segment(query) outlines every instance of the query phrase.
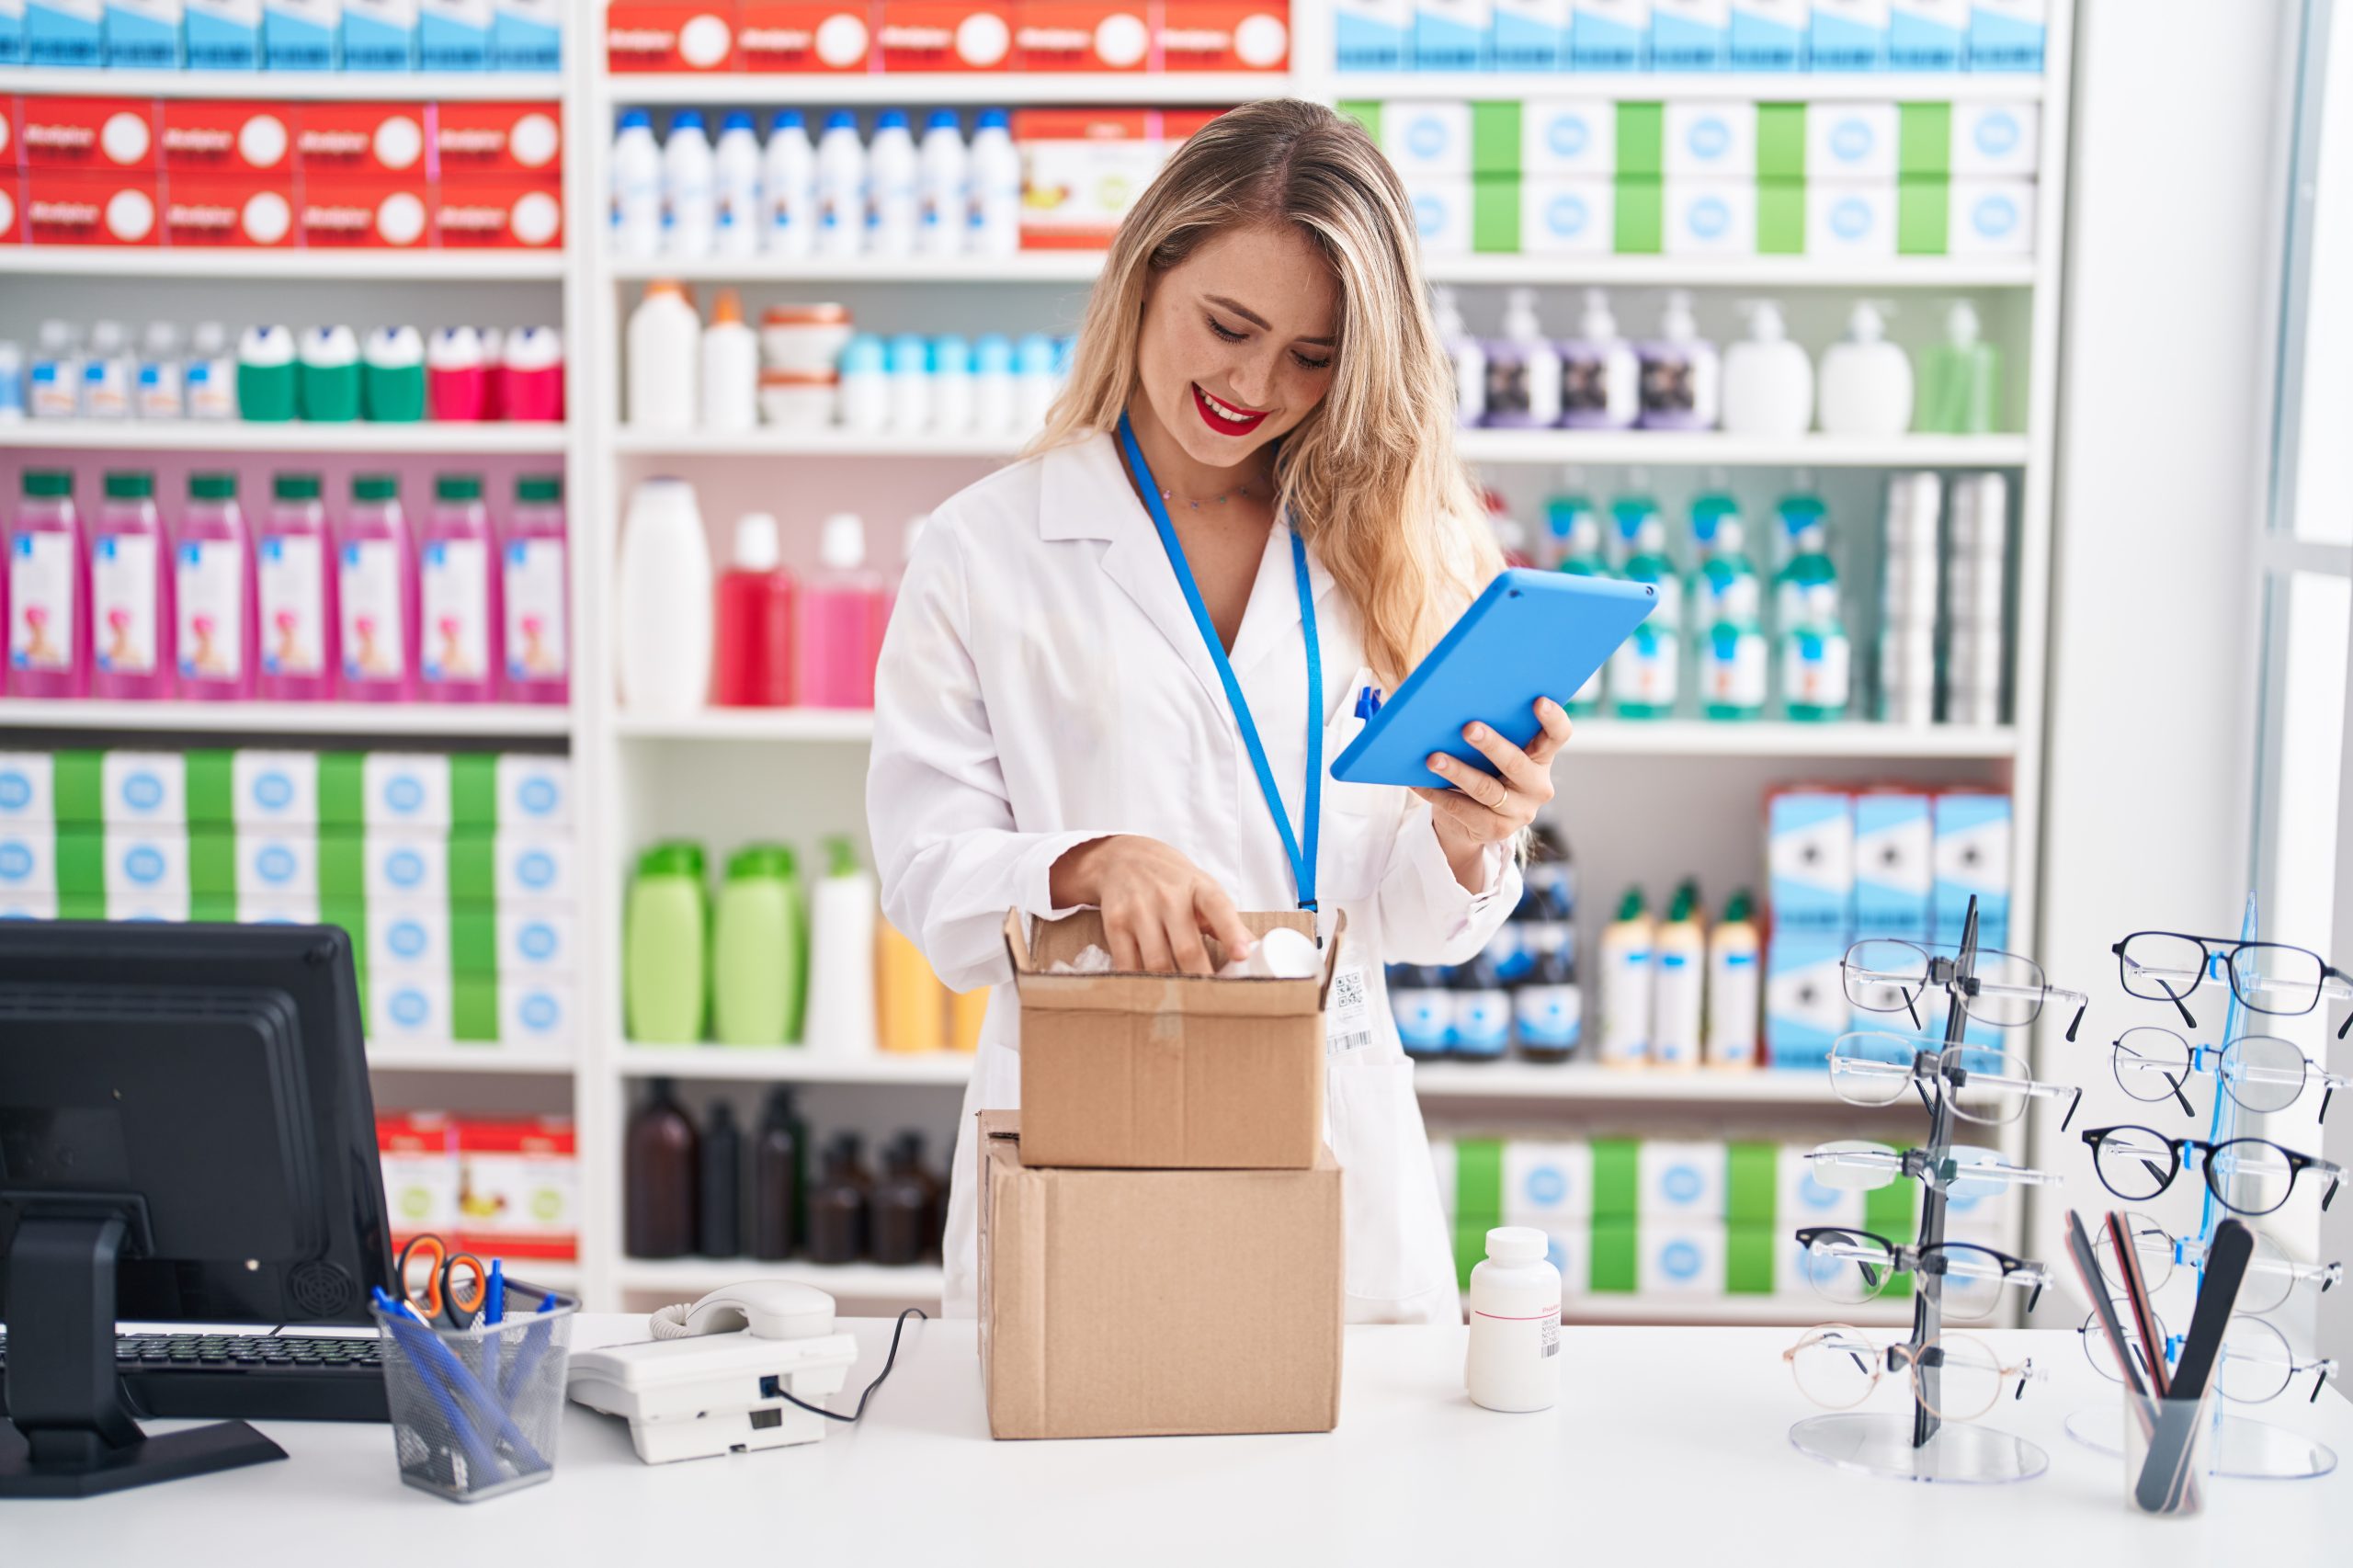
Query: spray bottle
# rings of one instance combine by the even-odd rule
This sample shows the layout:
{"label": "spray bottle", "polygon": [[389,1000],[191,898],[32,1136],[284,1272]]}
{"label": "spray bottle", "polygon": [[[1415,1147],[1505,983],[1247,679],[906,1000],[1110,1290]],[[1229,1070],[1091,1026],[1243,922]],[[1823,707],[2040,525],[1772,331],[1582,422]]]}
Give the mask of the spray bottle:
{"label": "spray bottle", "polygon": [[[1680,577],[1667,554],[1665,522],[1656,504],[1647,494],[1638,493],[1620,497],[1611,506],[1618,534],[1625,553],[1622,573],[1627,581],[1650,585],[1656,590],[1657,607],[1610,655],[1609,687],[1618,716],[1632,719],[1664,718],[1673,714],[1679,697],[1679,656],[1683,628]],[[1631,476],[1637,486],[1644,483],[1639,470]]]}
{"label": "spray bottle", "polygon": [[1705,1061],[1710,1067],[1751,1068],[1756,1067],[1759,1006],[1759,935],[1752,920],[1752,896],[1746,889],[1734,892],[1709,939]]}
{"label": "spray bottle", "polygon": [[1754,719],[1763,713],[1768,695],[1769,653],[1761,621],[1761,585],[1755,568],[1744,551],[1744,529],[1735,501],[1727,494],[1714,491],[1693,501],[1691,531],[1702,562],[1694,577],[1694,619],[1699,696],[1707,718],[1722,720]]}
{"label": "spray bottle", "polygon": [[1707,954],[1706,936],[1698,915],[1698,888],[1688,879],[1677,888],[1666,922],[1657,929],[1654,949],[1654,992],[1650,1058],[1654,1066],[1681,1070],[1694,1069],[1699,1064],[1702,1042],[1703,995]]}
{"label": "spray bottle", "polygon": [[1654,929],[1639,886],[1627,889],[1615,919],[1604,931],[1600,946],[1601,1031],[1598,1059],[1604,1066],[1625,1068],[1645,1066],[1650,1057],[1652,1031]]}

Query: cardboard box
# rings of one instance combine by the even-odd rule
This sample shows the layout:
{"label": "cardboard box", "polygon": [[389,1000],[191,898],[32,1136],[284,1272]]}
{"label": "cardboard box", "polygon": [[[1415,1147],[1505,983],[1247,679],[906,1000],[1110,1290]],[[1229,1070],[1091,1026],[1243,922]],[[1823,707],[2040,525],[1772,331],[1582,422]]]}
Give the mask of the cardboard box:
{"label": "cardboard box", "polygon": [[1154,26],[1154,52],[1162,70],[1172,73],[1254,71],[1274,73],[1288,69],[1290,39],[1287,7],[1277,0],[1165,0]]}
{"label": "cardboard box", "polygon": [[1881,181],[1810,182],[1803,187],[1805,204],[1803,254],[1821,256],[1887,258],[1896,255],[1897,185],[1893,178]]}
{"label": "cardboard box", "polygon": [[1423,101],[1391,101],[1381,106],[1379,140],[1382,153],[1404,179],[1425,176],[1466,176],[1473,173],[1472,105],[1462,98]]}
{"label": "cardboard box", "polygon": [[1617,106],[1603,98],[1528,99],[1521,107],[1520,171],[1523,176],[1585,176],[1608,180],[1617,173]]}
{"label": "cardboard box", "polygon": [[1651,18],[1651,0],[1574,0],[1571,28],[1571,69],[1578,71],[1641,71],[1649,67]]}
{"label": "cardboard box", "polygon": [[1789,789],[1775,791],[1768,799],[1767,858],[1768,867],[1770,914],[1777,932],[1794,929],[1843,935],[1853,927],[1855,835],[1852,797],[1841,790]]}
{"label": "cardboard box", "polygon": [[1014,40],[1015,69],[1045,72],[1111,72],[1142,70],[1147,62],[1154,40],[1140,0],[1022,0],[1016,12]]}
{"label": "cardboard box", "polygon": [[562,149],[558,105],[542,102],[444,102],[434,106],[432,133],[436,176],[443,180],[480,174],[507,174],[549,177],[560,174]]}
{"label": "cardboard box", "polygon": [[0,752],[0,827],[46,826],[54,821],[54,754],[45,752]]}
{"label": "cardboard box", "polygon": [[744,0],[735,42],[742,70],[749,72],[863,72],[868,70],[873,43],[865,6],[853,0]]}
{"label": "cardboard box", "polygon": [[433,227],[438,244],[446,248],[551,249],[562,244],[563,212],[561,184],[558,178],[507,175],[483,175],[443,179],[435,187]]}
{"label": "cardboard box", "polygon": [[1606,177],[1573,176],[1531,178],[1521,184],[1521,249],[1532,255],[1602,255],[1612,251],[1615,229],[1615,186]]}
{"label": "cardboard box", "polygon": [[1129,208],[1155,177],[1165,156],[1165,146],[1156,133],[1154,113],[1146,109],[1029,108],[1016,110],[1011,131],[1021,155],[1024,188],[1020,224],[1023,248],[1105,248]]}
{"label": "cardboard box", "polygon": [[881,0],[878,41],[885,72],[920,71],[956,72],[1008,70],[1012,65],[1015,11],[1014,0]]}
{"label": "cardboard box", "polygon": [[1805,106],[1805,176],[1810,180],[1892,181],[1899,173],[1899,152],[1903,140],[1898,105],[1885,101],[1819,102]]}
{"label": "cardboard box", "polygon": [[103,13],[100,0],[28,0],[24,9],[25,57],[30,65],[94,68],[103,64]]}
{"label": "cardboard box", "polygon": [[176,173],[169,176],[164,206],[165,243],[174,246],[277,247],[290,244],[294,233],[293,181],[290,172],[274,173]]}
{"label": "cardboard box", "polygon": [[725,0],[615,0],[607,10],[605,44],[608,69],[615,74],[680,71],[707,72],[734,69],[736,48],[733,6]]}
{"label": "cardboard box", "polygon": [[490,42],[494,16],[492,0],[420,0],[417,59],[420,71],[482,71],[489,68]]}
{"label": "cardboard box", "polygon": [[[1017,911],[1007,914],[1004,931],[1022,1013],[1021,1085],[1026,1160],[1034,1166],[1306,1169],[1319,1158],[1324,1107],[1324,998],[1345,933],[1345,921],[1325,950],[1324,973],[1314,980],[1235,980],[1142,974],[1052,975],[1046,969],[1105,940],[1099,913],[1086,911],[1029,928]],[[1313,934],[1312,917],[1295,911],[1242,915],[1255,934],[1283,926]]]}
{"label": "cardboard box", "polygon": [[1713,100],[1689,100],[1669,103],[1665,109],[1664,174],[1672,176],[1753,177],[1757,172],[1757,110],[1754,103]]}
{"label": "cardboard box", "polygon": [[282,106],[234,100],[170,99],[162,102],[159,144],[162,166],[176,172],[284,172],[291,169],[292,130],[290,112]]}
{"label": "cardboard box", "polygon": [[266,0],[263,22],[264,68],[272,71],[325,71],[339,68],[337,52],[342,8],[340,0]]}
{"label": "cardboard box", "polygon": [[1767,71],[1795,72],[1804,67],[1811,0],[1732,0],[1728,38],[1730,68],[1742,72]]}
{"label": "cardboard box", "polygon": [[305,172],[298,210],[301,244],[312,248],[424,248],[431,234],[430,186],[420,172],[407,176],[344,175]]}
{"label": "cardboard box", "polygon": [[28,171],[24,181],[25,236],[30,244],[135,246],[157,244],[161,236],[156,175],[143,170],[117,174],[35,169]]}
{"label": "cardboard box", "polygon": [[142,99],[30,97],[20,99],[18,139],[24,164],[28,168],[104,172],[154,169],[157,161],[153,103]]}
{"label": "cardboard box", "polygon": [[[1326,1149],[1308,1170],[1135,1171],[1035,1168],[1023,1161],[1023,1113],[981,1112],[980,1301],[983,1369],[992,1436],[1017,1438],[1330,1431],[1338,1422],[1343,1317],[1341,1171]],[[1025,1053],[1035,1016],[1025,1018]]]}
{"label": "cardboard box", "polygon": [[1966,55],[1966,38],[1970,18],[1970,0],[1891,0],[1888,51],[1889,68],[1899,72],[1952,72],[1961,70]]}
{"label": "cardboard box", "polygon": [[295,161],[307,173],[350,173],[421,177],[426,171],[426,133],[423,105],[403,103],[324,102],[295,105]]}
{"label": "cardboard box", "polygon": [[1931,800],[1927,794],[1901,790],[1870,790],[1857,796],[1855,807],[1855,929],[1858,937],[1885,937],[1917,941],[1928,938],[1933,883]]}

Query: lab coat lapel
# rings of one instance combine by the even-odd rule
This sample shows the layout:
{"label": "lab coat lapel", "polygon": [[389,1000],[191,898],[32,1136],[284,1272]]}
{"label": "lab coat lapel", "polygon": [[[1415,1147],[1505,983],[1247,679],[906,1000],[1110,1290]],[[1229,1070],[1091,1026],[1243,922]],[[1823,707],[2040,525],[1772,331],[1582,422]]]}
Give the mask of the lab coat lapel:
{"label": "lab coat lapel", "polygon": [[[1279,650],[1290,646],[1292,631],[1302,624],[1289,529],[1280,522],[1270,532],[1230,659],[1238,676],[1246,677],[1256,665]],[[1322,622],[1326,597],[1336,583],[1311,549],[1308,559],[1311,591]]]}

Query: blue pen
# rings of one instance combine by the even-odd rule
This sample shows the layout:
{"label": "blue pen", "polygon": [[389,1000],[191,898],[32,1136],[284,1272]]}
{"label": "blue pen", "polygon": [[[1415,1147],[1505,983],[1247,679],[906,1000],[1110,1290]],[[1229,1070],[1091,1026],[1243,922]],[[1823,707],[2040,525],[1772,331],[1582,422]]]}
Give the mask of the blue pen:
{"label": "blue pen", "polygon": [[[496,1477],[499,1469],[496,1457],[475,1426],[460,1409],[451,1389],[427,1368],[417,1328],[401,1321],[398,1314],[404,1312],[421,1324],[423,1321],[410,1301],[392,1297],[380,1287],[373,1291],[375,1305],[385,1320],[385,1328],[418,1365],[419,1379],[440,1410],[445,1423],[464,1448],[468,1462],[485,1477]],[[438,1346],[427,1327],[422,1338]]]}
{"label": "blue pen", "polygon": [[[511,1403],[545,1353],[551,1325],[535,1323],[527,1332],[521,1350],[508,1369],[500,1388],[503,1397]],[[543,1292],[536,1312],[539,1316],[550,1313],[555,1309],[559,1298],[552,1292]]]}
{"label": "blue pen", "polygon": [[[399,1303],[417,1324],[416,1329],[399,1324],[404,1341],[411,1344],[411,1355],[429,1362],[447,1382],[449,1392],[483,1419],[485,1427],[494,1426],[499,1436],[517,1456],[517,1469],[535,1471],[549,1467],[512,1419],[506,1408],[432,1329],[428,1321],[403,1298]],[[474,1433],[477,1441],[483,1440],[480,1433]]]}
{"label": "blue pen", "polygon": [[494,1257],[491,1260],[485,1287],[482,1323],[488,1326],[495,1326],[503,1321],[506,1288],[502,1259]]}

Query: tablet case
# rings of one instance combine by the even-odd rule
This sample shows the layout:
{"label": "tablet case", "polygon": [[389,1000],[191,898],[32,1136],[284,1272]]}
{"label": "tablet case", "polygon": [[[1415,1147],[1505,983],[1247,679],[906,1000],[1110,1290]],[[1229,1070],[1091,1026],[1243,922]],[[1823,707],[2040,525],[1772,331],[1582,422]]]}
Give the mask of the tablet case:
{"label": "tablet case", "polygon": [[1541,731],[1532,706],[1542,696],[1565,704],[1657,605],[1654,585],[1521,568],[1507,570],[1492,581],[1332,765],[1331,776],[1339,781],[1449,789],[1449,781],[1427,769],[1426,759],[1434,752],[1445,752],[1493,776],[1497,769],[1461,735],[1462,727],[1476,718],[1523,748]]}

